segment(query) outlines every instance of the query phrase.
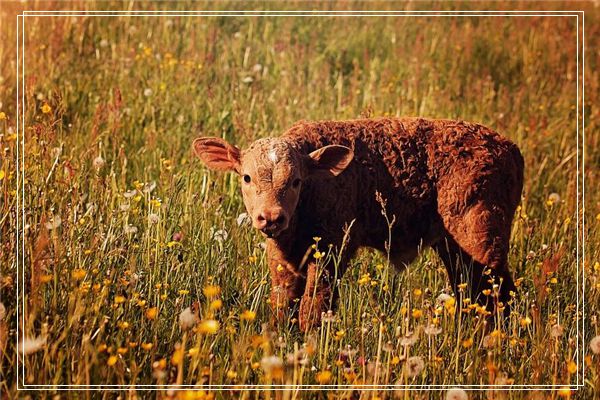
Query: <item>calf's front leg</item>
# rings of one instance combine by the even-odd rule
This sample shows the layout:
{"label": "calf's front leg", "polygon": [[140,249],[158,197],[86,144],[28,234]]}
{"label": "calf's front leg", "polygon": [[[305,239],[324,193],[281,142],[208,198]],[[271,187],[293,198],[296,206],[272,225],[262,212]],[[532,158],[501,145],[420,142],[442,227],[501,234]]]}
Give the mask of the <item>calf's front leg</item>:
{"label": "calf's front leg", "polygon": [[271,279],[271,287],[270,302],[273,312],[274,322],[279,323],[285,322],[290,315],[290,311],[300,299],[304,292],[306,281],[306,276],[297,271],[297,266],[293,263],[285,259],[278,251],[271,249],[268,255],[268,260]]}
{"label": "calf's front leg", "polygon": [[311,262],[308,266],[306,280],[306,284],[300,304],[299,315],[299,321],[300,329],[305,332],[320,324],[321,320],[321,315],[332,307],[336,301],[337,293],[335,286],[334,278],[327,269],[320,267],[315,263]]}

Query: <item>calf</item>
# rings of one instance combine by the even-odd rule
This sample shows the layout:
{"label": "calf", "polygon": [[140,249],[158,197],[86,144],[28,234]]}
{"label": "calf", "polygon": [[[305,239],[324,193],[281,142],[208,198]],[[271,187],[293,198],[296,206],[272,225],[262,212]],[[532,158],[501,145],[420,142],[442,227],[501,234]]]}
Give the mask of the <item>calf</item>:
{"label": "calf", "polygon": [[[471,298],[492,310],[495,304],[507,309],[515,288],[507,263],[512,219],[521,197],[524,163],[517,145],[482,125],[460,121],[414,118],[380,118],[343,121],[298,122],[279,138],[258,139],[243,151],[219,138],[203,137],[192,142],[195,153],[210,169],[233,171],[240,176],[243,200],[253,223],[266,237],[268,262],[272,280],[271,304],[280,318],[300,298],[299,323],[303,331],[319,323],[322,313],[333,307],[337,296],[335,281],[343,275],[352,257],[361,246],[388,252],[392,264],[400,270],[410,263],[425,246],[433,247],[445,265],[455,294],[461,281],[468,283]],[[312,253],[315,236],[342,253],[336,269],[331,262],[317,261]],[[382,214],[383,202],[387,216],[396,220],[391,228],[391,241],[387,249],[388,223]],[[498,291],[492,290],[494,284],[500,285]]]}

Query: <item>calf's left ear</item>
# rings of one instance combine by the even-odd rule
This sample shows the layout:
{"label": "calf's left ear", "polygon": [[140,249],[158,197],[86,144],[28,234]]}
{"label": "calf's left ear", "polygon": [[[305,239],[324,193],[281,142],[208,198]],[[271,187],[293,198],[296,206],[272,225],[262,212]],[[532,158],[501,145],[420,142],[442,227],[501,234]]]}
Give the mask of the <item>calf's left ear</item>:
{"label": "calf's left ear", "polygon": [[314,151],[309,154],[308,159],[308,168],[310,176],[317,177],[333,177],[338,175],[345,170],[352,160],[354,155],[353,150],[345,146],[337,145],[328,145]]}

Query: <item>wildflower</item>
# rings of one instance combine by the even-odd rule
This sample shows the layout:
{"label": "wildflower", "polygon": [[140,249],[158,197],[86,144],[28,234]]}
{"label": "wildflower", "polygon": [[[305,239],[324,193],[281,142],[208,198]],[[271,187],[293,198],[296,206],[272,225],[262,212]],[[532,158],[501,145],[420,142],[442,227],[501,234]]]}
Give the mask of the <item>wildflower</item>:
{"label": "wildflower", "polygon": [[256,315],[255,311],[247,310],[242,313],[241,312],[240,318],[243,320],[249,321],[253,321],[255,319]]}
{"label": "wildflower", "polygon": [[431,336],[440,334],[442,332],[442,328],[434,324],[430,324],[424,328],[425,335],[426,334]]}
{"label": "wildflower", "polygon": [[[144,185],[143,190],[144,193],[149,194],[155,189],[157,185],[155,181],[151,182]],[[156,199],[155,199],[152,201],[158,202],[158,206],[160,206],[160,200]]]}
{"label": "wildflower", "polygon": [[112,355],[108,358],[107,363],[107,365],[110,366],[114,366],[118,360],[118,357],[116,355]]}
{"label": "wildflower", "polygon": [[555,324],[551,329],[550,334],[553,338],[557,338],[562,336],[564,331],[564,329],[561,325],[557,324]]}
{"label": "wildflower", "polygon": [[49,114],[52,110],[52,108],[46,103],[44,103],[44,104],[41,108],[42,113],[47,114]]}
{"label": "wildflower", "polygon": [[45,227],[49,230],[57,229],[61,224],[62,222],[61,216],[55,215],[50,218],[50,221],[45,223]]}
{"label": "wildflower", "polygon": [[412,378],[416,377],[421,374],[424,368],[424,362],[422,358],[418,356],[412,356],[407,359],[406,364],[407,372],[409,377]]}
{"label": "wildflower", "polygon": [[126,225],[124,229],[125,234],[129,234],[134,235],[138,232],[138,228],[132,225]]}
{"label": "wildflower", "polygon": [[150,213],[152,214],[149,214],[148,219],[151,224],[156,224],[158,223],[160,219],[158,215],[154,213]]}
{"label": "wildflower", "polygon": [[418,338],[418,332],[409,332],[400,340],[400,344],[404,346],[409,346],[413,345],[417,342]]}
{"label": "wildflower", "polygon": [[223,303],[222,302],[220,299],[215,299],[217,300],[213,300],[209,305],[209,308],[212,310],[217,310],[221,308]]}
{"label": "wildflower", "polygon": [[418,319],[422,316],[423,312],[421,310],[417,309],[413,309],[412,312],[412,317],[416,319]]}
{"label": "wildflower", "polygon": [[105,161],[100,155],[93,160],[93,167],[97,170],[99,170],[103,168],[105,164]]}
{"label": "wildflower", "polygon": [[559,397],[564,397],[568,398],[571,396],[571,392],[569,387],[568,386],[564,386],[559,389],[558,392]]}
{"label": "wildflower", "polygon": [[332,373],[330,371],[324,370],[326,371],[321,371],[316,374],[316,381],[320,384],[325,385],[323,384],[327,384],[331,381],[332,375]]}
{"label": "wildflower", "polygon": [[228,232],[224,229],[214,230],[214,228],[211,228],[211,235],[212,239],[220,244],[221,244],[227,240],[228,236]]}
{"label": "wildflower", "polygon": [[207,286],[203,288],[203,293],[208,297],[215,297],[220,294],[221,290],[222,289],[218,286],[214,285],[207,285]]}
{"label": "wildflower", "polygon": [[116,297],[115,295],[114,302],[115,304],[119,304],[124,303],[126,299],[125,297],[121,295],[117,295]]}
{"label": "wildflower", "polygon": [[192,357],[193,357],[198,354],[200,350],[199,347],[193,347],[188,350],[188,355]]}
{"label": "wildflower", "polygon": [[0,112],[0,120],[6,120],[7,118],[6,114],[4,112]]}
{"label": "wildflower", "polygon": [[257,64],[254,65],[252,69],[253,71],[253,72],[257,73],[261,71],[262,69],[262,65],[257,63]]}
{"label": "wildflower", "polygon": [[191,328],[197,324],[199,320],[197,315],[196,314],[192,312],[190,307],[188,307],[181,312],[179,318],[179,323],[182,330],[186,330]]}
{"label": "wildflower", "polygon": [[151,96],[153,92],[152,90],[153,89],[147,88],[143,91],[143,95],[146,97],[150,97]]}
{"label": "wildflower", "polygon": [[567,364],[567,369],[570,374],[573,374],[577,372],[577,365],[574,361],[570,360]]}
{"label": "wildflower", "polygon": [[158,313],[158,311],[157,307],[151,307],[146,310],[145,315],[149,320],[154,320],[156,317]]}
{"label": "wildflower", "polygon": [[473,344],[473,340],[472,338],[468,338],[462,341],[462,346],[465,348],[470,348]]}
{"label": "wildflower", "polygon": [[446,396],[446,400],[468,400],[468,396],[466,392],[462,389],[458,388],[452,388],[447,391]]}
{"label": "wildflower", "polygon": [[141,345],[142,349],[146,350],[147,351],[151,350],[153,347],[153,343],[142,343]]}
{"label": "wildflower", "polygon": [[595,336],[590,342],[590,348],[593,354],[600,354],[600,334],[599,336]]}
{"label": "wildflower", "polygon": [[324,254],[323,253],[319,251],[315,251],[314,255],[313,255],[315,259],[318,259],[316,260],[323,258]]}
{"label": "wildflower", "polygon": [[176,366],[180,364],[183,361],[184,353],[183,349],[179,348],[175,348],[177,349],[173,352],[173,354],[171,358],[171,363]]}
{"label": "wildflower", "polygon": [[242,226],[242,225],[246,226],[251,224],[251,219],[247,213],[246,212],[242,212],[244,213],[239,214],[236,220],[238,226]]}
{"label": "wildflower", "polygon": [[260,365],[264,371],[266,375],[275,378],[281,378],[283,375],[283,361],[279,356],[271,355],[273,356],[268,356],[261,359]]}
{"label": "wildflower", "polygon": [[422,294],[422,290],[418,288],[417,288],[413,290],[413,293],[415,297],[420,297]]}
{"label": "wildflower", "polygon": [[77,281],[81,280],[85,277],[86,273],[86,271],[82,269],[76,269],[72,271],[72,278]]}
{"label": "wildflower", "polygon": [[525,317],[520,319],[520,325],[523,329],[524,328],[531,324],[532,321],[531,320],[529,317]]}
{"label": "wildflower", "polygon": [[178,291],[178,294],[184,296],[182,295],[186,295],[189,294],[189,290],[182,289]]}
{"label": "wildflower", "polygon": [[128,349],[123,347],[119,347],[117,350],[117,353],[123,355],[127,353],[128,351]]}
{"label": "wildflower", "polygon": [[26,355],[34,353],[42,349],[46,343],[46,337],[40,337],[34,338],[26,337],[21,339],[19,343],[19,353]]}
{"label": "wildflower", "polygon": [[244,78],[243,78],[242,82],[245,83],[252,83],[254,79],[252,77],[248,76]]}
{"label": "wildflower", "polygon": [[548,198],[547,203],[548,205],[552,205],[556,203],[560,202],[560,195],[557,193],[551,193]]}
{"label": "wildflower", "polygon": [[200,333],[212,334],[216,334],[219,330],[220,326],[219,322],[215,320],[209,319],[210,320],[205,320],[200,323],[198,329]]}

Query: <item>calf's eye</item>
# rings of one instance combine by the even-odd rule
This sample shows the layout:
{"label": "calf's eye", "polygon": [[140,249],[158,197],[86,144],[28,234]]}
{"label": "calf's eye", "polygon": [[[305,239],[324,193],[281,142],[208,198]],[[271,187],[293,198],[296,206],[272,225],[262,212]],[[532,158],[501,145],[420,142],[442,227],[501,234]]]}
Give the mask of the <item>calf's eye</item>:
{"label": "calf's eye", "polygon": [[299,186],[301,182],[302,181],[298,178],[296,178],[292,183],[292,187],[295,188],[299,187]]}
{"label": "calf's eye", "polygon": [[243,176],[243,179],[245,183],[249,183],[251,182],[251,178],[250,176],[246,174],[246,175]]}

